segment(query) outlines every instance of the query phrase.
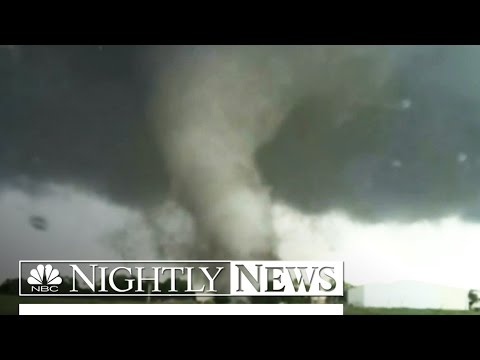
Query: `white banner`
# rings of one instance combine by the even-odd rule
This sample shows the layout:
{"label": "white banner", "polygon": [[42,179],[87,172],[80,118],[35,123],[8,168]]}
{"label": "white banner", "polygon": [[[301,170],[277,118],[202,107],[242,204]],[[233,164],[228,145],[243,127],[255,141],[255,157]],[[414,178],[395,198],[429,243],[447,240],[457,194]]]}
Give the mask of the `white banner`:
{"label": "white banner", "polygon": [[19,304],[19,315],[343,315],[343,305],[339,304]]}

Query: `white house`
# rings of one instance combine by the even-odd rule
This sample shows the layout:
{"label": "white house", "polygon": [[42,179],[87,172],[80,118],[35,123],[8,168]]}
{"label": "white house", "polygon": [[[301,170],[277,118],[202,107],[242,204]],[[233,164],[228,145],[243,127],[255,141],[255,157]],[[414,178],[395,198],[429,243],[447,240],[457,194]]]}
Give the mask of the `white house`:
{"label": "white house", "polygon": [[355,287],[348,291],[348,304],[359,307],[393,308],[432,309],[455,310],[469,310],[469,300],[468,296],[469,290],[442,286],[414,281],[401,281],[396,283],[386,284],[371,284]]}

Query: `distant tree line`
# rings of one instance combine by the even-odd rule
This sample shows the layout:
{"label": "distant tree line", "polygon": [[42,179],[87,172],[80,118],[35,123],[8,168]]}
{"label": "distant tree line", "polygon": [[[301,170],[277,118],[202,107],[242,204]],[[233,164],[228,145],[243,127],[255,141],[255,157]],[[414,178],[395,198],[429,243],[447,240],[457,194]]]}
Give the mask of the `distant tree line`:
{"label": "distant tree line", "polygon": [[19,291],[18,282],[18,278],[16,279],[8,279],[3,282],[0,286],[0,294],[11,295],[18,295]]}
{"label": "distant tree line", "polygon": [[477,290],[470,290],[468,294],[469,302],[469,309],[473,310],[471,309],[479,310],[478,306],[480,301],[480,298],[478,294],[480,292]]}

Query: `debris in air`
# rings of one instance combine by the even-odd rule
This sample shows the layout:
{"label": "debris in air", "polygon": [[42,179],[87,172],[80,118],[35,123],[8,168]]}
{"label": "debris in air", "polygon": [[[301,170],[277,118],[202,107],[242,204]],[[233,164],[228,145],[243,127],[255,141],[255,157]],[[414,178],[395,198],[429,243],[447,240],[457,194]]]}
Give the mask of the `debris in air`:
{"label": "debris in air", "polygon": [[391,165],[392,165],[392,167],[396,168],[400,168],[404,165],[403,164],[402,162],[398,160],[394,160]]}
{"label": "debris in air", "polygon": [[48,227],[48,224],[45,218],[41,216],[31,216],[30,219],[30,223],[33,228],[40,231],[46,231]]}
{"label": "debris in air", "polygon": [[457,156],[457,162],[459,163],[463,163],[468,159],[468,155],[464,153],[459,153]]}
{"label": "debris in air", "polygon": [[409,99],[404,99],[403,101],[402,99],[401,105],[400,103],[401,109],[406,110],[411,108],[412,104],[411,100]]}

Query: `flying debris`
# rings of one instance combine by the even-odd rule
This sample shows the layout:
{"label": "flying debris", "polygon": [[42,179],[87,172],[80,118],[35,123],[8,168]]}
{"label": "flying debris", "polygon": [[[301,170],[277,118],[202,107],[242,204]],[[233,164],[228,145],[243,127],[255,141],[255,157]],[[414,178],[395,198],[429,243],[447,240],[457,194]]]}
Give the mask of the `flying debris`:
{"label": "flying debris", "polygon": [[400,160],[394,160],[393,162],[392,160],[391,166],[395,168],[400,168],[404,165],[403,164]]}
{"label": "flying debris", "polygon": [[463,163],[468,160],[468,155],[464,153],[463,154],[462,152],[457,155],[457,162],[459,163]]}
{"label": "flying debris", "polygon": [[44,217],[40,216],[31,216],[29,220],[30,220],[30,223],[33,228],[40,231],[46,231],[48,227],[48,225],[47,221]]}
{"label": "flying debris", "polygon": [[412,104],[412,101],[409,99],[405,99],[401,101],[400,107],[402,110],[406,110],[411,108]]}

